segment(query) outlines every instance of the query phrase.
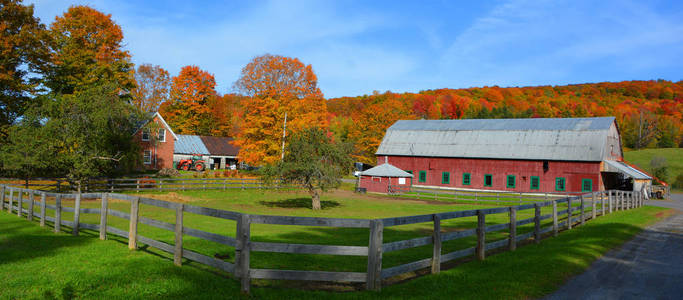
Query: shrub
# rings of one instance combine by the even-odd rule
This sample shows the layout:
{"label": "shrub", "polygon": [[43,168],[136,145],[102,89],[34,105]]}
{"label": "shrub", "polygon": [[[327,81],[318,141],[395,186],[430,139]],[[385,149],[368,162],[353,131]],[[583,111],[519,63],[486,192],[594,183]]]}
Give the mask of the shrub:
{"label": "shrub", "polygon": [[165,169],[161,169],[157,174],[157,176],[169,177],[178,176],[180,175],[180,172],[178,170],[171,168],[163,168]]}
{"label": "shrub", "polygon": [[674,188],[683,189],[683,173],[678,175],[672,185]]}
{"label": "shrub", "polygon": [[667,160],[663,157],[659,156],[655,156],[651,159],[650,164],[650,166],[652,174],[660,180],[666,182],[668,178],[668,165]]}

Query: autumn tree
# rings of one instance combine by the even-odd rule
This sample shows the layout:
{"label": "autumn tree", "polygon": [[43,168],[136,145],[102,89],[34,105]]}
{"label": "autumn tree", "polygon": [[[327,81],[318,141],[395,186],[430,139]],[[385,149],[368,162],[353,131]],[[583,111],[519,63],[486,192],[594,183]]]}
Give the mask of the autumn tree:
{"label": "autumn tree", "polygon": [[178,76],[173,77],[168,104],[162,106],[161,110],[163,116],[176,133],[184,134],[207,135],[211,135],[212,120],[210,104],[217,95],[215,89],[215,80],[213,75],[203,70],[196,66],[185,66],[181,70]]}
{"label": "autumn tree", "polygon": [[41,24],[39,19],[34,16],[34,5],[23,5],[21,0],[0,0],[0,141],[4,141],[9,127],[18,117],[22,115],[31,99],[29,94],[33,93],[38,83],[38,78],[31,74],[36,74],[45,63],[47,58],[47,54],[45,42],[46,38],[45,26]]}
{"label": "autumn tree", "polygon": [[87,6],[71,6],[62,16],[58,16],[50,27],[50,62],[43,70],[45,77],[44,83],[52,92],[60,94],[71,94],[105,82],[114,83],[119,91],[130,92],[135,86],[130,58],[130,54],[122,48],[123,34],[120,26],[111,19],[111,15],[105,14]]}
{"label": "autumn tree", "polygon": [[296,184],[301,186],[307,190],[311,196],[312,209],[318,210],[322,208],[320,199],[321,193],[340,186],[342,176],[348,172],[352,164],[350,154],[350,145],[342,143],[333,143],[322,128],[311,127],[294,134],[289,143],[283,160],[263,169],[264,179],[268,182],[272,182],[277,179],[281,179],[285,183]]}
{"label": "autumn tree", "polygon": [[158,66],[154,66],[150,64],[143,64],[138,66],[135,75],[136,87],[131,92],[132,101],[134,105],[144,112],[151,113],[157,112],[161,103],[168,100],[169,96],[171,80],[170,79],[169,72]]}
{"label": "autumn tree", "polygon": [[[273,151],[274,145],[282,144],[282,130],[276,130],[283,128],[286,114],[287,118],[287,132],[294,133],[308,127],[315,126],[327,129],[328,124],[326,103],[322,93],[318,87],[317,78],[311,66],[303,64],[299,59],[267,54],[255,58],[242,69],[241,75],[234,85],[242,94],[251,98],[245,101],[243,108],[244,118],[240,127],[240,132],[237,136],[236,144],[241,147],[240,154],[242,160],[253,165],[258,165],[270,163],[280,158],[281,151]],[[259,118],[266,115],[267,121]]]}

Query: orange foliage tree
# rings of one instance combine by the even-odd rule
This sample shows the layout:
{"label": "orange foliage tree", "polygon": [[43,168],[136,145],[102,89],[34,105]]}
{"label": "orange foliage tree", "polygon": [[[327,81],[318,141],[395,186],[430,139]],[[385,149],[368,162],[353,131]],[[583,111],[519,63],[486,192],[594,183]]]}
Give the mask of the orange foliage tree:
{"label": "orange foliage tree", "polygon": [[184,134],[207,135],[212,135],[213,118],[211,112],[210,104],[217,96],[215,89],[215,80],[213,75],[203,70],[196,66],[185,66],[181,70],[178,76],[173,77],[172,82],[169,101],[161,106],[161,113],[176,133]]}
{"label": "orange foliage tree", "polygon": [[151,113],[158,111],[160,104],[168,99],[171,82],[169,72],[158,66],[153,66],[150,64],[143,64],[138,66],[137,70],[135,72],[136,88],[131,91],[132,100],[134,105],[144,112]]}
{"label": "orange foliage tree", "polygon": [[114,22],[109,14],[105,14],[87,6],[71,6],[62,16],[58,16],[50,27],[50,48],[51,58],[44,71],[45,77],[45,85],[50,88],[53,92],[63,94],[71,94],[105,82],[112,82],[116,83],[120,91],[131,91],[135,86],[130,59],[130,54],[122,48],[123,34],[119,25]]}
{"label": "orange foliage tree", "polygon": [[305,128],[314,126],[326,129],[328,125],[326,102],[317,84],[317,79],[311,65],[306,65],[296,58],[266,54],[255,58],[242,69],[240,78],[234,84],[235,88],[250,99],[243,101],[243,118],[235,142],[240,148],[240,159],[248,164],[257,165],[271,164],[281,158],[282,131],[285,114],[287,114],[287,126],[288,136]]}

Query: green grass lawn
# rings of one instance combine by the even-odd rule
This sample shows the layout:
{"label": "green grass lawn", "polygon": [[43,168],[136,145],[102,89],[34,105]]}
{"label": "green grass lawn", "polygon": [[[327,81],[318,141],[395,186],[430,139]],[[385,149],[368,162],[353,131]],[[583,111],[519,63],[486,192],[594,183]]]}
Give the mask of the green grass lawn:
{"label": "green grass lawn", "polygon": [[[124,240],[115,238],[105,241],[98,240],[95,233],[86,232],[77,237],[62,233],[58,234],[6,212],[0,212],[0,279],[3,287],[0,291],[0,299],[33,298],[223,298],[239,295],[239,282],[224,274],[187,261],[182,268],[173,266],[171,256],[152,249],[129,251]],[[426,276],[403,283],[384,287],[382,292],[341,292],[309,291],[291,287],[302,283],[280,282],[266,286],[256,281],[251,294],[258,299],[305,298],[369,298],[373,297],[400,298],[519,298],[540,297],[552,291],[570,276],[581,272],[595,259],[608,250],[626,241],[648,224],[665,215],[664,208],[646,207],[636,210],[616,212],[553,238],[546,239],[539,245],[524,246],[513,252],[507,252],[490,256],[484,262],[472,261],[444,271],[440,274]],[[373,202],[365,206],[351,199],[345,201],[329,196],[322,200],[342,202],[337,206],[330,206],[319,213],[303,208],[279,208],[271,213],[282,214],[281,210],[290,210],[291,215],[337,215],[343,210],[360,211],[359,215],[381,217],[395,214],[442,211],[452,209],[453,205],[438,205],[414,203],[384,205]],[[287,232],[257,225],[252,231],[256,240],[275,240],[324,243],[366,245],[368,232],[335,231],[304,227]],[[327,269],[334,268],[353,270],[365,269],[365,258],[358,262],[351,257],[337,256],[328,258],[323,256],[299,255],[295,258],[270,257],[262,253],[252,253],[252,268],[258,268],[270,263],[283,268]],[[264,195],[260,200],[256,191],[253,201],[236,192],[235,199],[225,199],[224,206],[243,205],[243,211],[254,212],[266,210],[251,202],[288,200],[292,196],[283,195],[283,199],[272,199],[272,195]],[[185,217],[194,227],[227,234],[234,231],[234,225],[217,222],[204,223],[198,219]],[[427,234],[422,224],[385,232],[392,239],[402,239],[406,237]],[[143,215],[162,218],[163,214],[150,208],[143,209]],[[195,241],[190,243],[193,247],[211,252],[211,246]],[[142,234],[164,240],[162,233],[150,229]],[[385,269],[400,258],[387,255],[384,262]],[[404,209],[386,212],[388,206],[406,207]],[[218,205],[205,194],[201,201]],[[424,254],[418,251],[412,254],[402,254],[406,257]],[[122,222],[116,227],[127,229]],[[452,224],[448,226],[463,226],[467,224]]]}
{"label": "green grass lawn", "polygon": [[658,156],[664,157],[668,163],[668,182],[672,183],[678,175],[683,174],[683,148],[664,148],[662,149],[648,149],[629,151],[624,152],[624,159],[629,162],[630,162],[647,171],[650,171],[650,162],[653,157]]}

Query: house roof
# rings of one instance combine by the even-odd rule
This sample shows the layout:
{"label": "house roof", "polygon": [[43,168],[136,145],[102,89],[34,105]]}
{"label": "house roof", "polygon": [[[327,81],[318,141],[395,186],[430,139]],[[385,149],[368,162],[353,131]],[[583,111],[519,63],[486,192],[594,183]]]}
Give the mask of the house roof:
{"label": "house roof", "polygon": [[178,140],[178,136],[173,132],[172,128],[168,125],[164,119],[158,112],[155,113],[146,115],[149,117],[147,119],[136,122],[136,129],[134,133],[132,134],[135,134],[145,126],[149,121],[155,119],[153,118],[158,117],[158,119],[161,123],[171,134],[173,136],[175,140]]}
{"label": "house roof", "polygon": [[483,158],[582,161],[603,161],[609,129],[615,122],[614,116],[592,118],[479,119],[455,120],[399,120],[388,129],[375,155]]}
{"label": "house roof", "polygon": [[210,155],[209,151],[202,141],[199,136],[195,135],[178,135],[178,139],[174,145],[174,154],[193,154]]}
{"label": "house roof", "polygon": [[385,177],[413,177],[413,175],[402,170],[388,163],[385,163],[369,169],[360,173],[360,175],[370,176]]}
{"label": "house roof", "polygon": [[634,168],[623,162],[615,161],[605,160],[605,170],[609,172],[614,172],[621,173],[631,178],[636,179],[653,180],[649,175]]}
{"label": "house roof", "polygon": [[204,145],[208,150],[211,155],[230,156],[234,156],[236,157],[240,149],[232,144],[233,138],[229,137],[221,137],[203,136],[199,136]]}

